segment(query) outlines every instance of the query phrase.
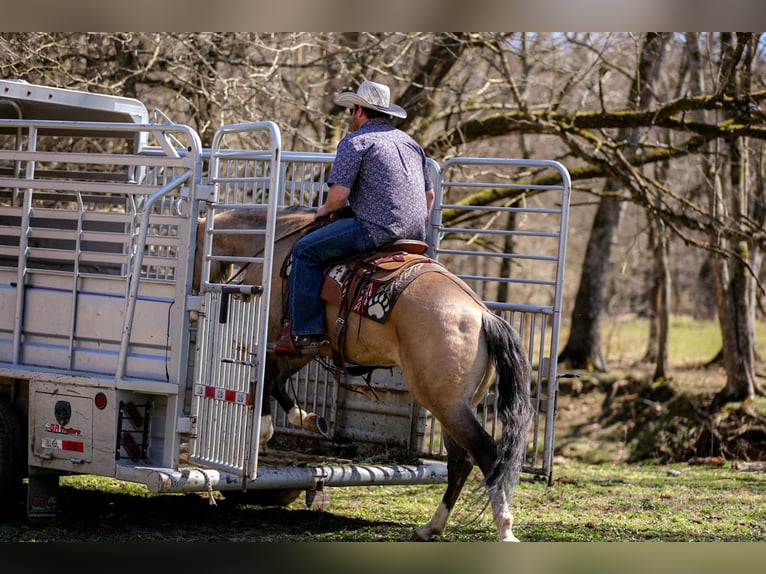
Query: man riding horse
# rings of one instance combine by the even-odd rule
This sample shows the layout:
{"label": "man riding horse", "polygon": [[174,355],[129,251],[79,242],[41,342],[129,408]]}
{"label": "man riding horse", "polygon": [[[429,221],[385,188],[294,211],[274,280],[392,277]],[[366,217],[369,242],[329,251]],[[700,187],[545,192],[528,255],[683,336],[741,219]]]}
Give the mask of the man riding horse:
{"label": "man riding horse", "polygon": [[343,208],[350,209],[354,216],[340,218],[305,235],[294,245],[289,280],[288,323],[285,330],[290,334],[269,346],[278,355],[313,355],[330,342],[325,332],[325,305],[320,296],[324,268],[330,263],[374,250],[400,239],[425,241],[429,214],[434,200],[434,192],[423,149],[412,137],[391,125],[391,117],[405,118],[407,114],[403,108],[390,102],[389,86],[364,80],[356,92],[342,92],[336,95],[334,102],[350,110],[352,131],[340,141],[328,180],[329,188],[326,200],[316,212],[315,220],[321,220]]}

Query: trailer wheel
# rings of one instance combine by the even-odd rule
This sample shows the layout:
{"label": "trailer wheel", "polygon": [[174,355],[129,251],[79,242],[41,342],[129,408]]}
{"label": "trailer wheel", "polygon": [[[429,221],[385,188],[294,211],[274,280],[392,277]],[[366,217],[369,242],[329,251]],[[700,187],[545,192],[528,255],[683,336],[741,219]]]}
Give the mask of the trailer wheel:
{"label": "trailer wheel", "polygon": [[287,506],[297,499],[304,490],[285,488],[283,489],[253,490],[243,491],[239,490],[229,491],[222,491],[224,498],[231,503],[241,505],[274,506],[278,506],[282,507]]}
{"label": "trailer wheel", "polygon": [[24,441],[21,424],[9,400],[4,396],[0,396],[0,509],[4,510],[12,507],[23,501],[23,479],[25,470],[23,452]]}

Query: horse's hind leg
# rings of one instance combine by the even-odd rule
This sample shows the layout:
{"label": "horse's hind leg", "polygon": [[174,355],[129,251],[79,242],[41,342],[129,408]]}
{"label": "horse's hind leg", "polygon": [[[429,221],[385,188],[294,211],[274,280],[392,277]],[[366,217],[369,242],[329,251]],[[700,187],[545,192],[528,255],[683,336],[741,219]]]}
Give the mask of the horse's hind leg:
{"label": "horse's hind leg", "polygon": [[283,386],[294,370],[287,359],[279,359],[267,365],[267,384],[272,396],[276,399],[281,408],[287,413],[288,421],[293,425],[326,437],[329,435],[329,426],[326,420],[320,415],[304,411],[288,393],[284,390]]}
{"label": "horse's hind leg", "polygon": [[445,432],[443,438],[447,451],[448,485],[440,503],[430,521],[425,525],[415,530],[411,539],[417,541],[430,541],[436,536],[442,534],[459,495],[474,465],[472,459],[465,450],[461,447]]}
{"label": "horse's hind leg", "polygon": [[[498,456],[496,443],[476,419],[472,411],[467,408],[458,416],[442,417],[441,421],[448,453],[448,486],[441,503],[430,522],[415,533],[420,539],[429,540],[435,535],[443,531],[446,521],[465,482],[473,464],[477,465],[486,479],[493,467]],[[494,520],[498,530],[499,541],[518,541],[512,532],[513,518],[509,508],[506,492],[502,485],[488,490]]]}

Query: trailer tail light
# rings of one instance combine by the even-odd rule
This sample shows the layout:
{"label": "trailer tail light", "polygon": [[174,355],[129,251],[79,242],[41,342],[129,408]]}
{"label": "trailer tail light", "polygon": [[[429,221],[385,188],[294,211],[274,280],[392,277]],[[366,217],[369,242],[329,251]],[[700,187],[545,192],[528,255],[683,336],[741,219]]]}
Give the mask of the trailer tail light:
{"label": "trailer tail light", "polygon": [[108,402],[105,393],[99,392],[95,395],[94,402],[96,407],[100,410],[102,410],[106,408]]}

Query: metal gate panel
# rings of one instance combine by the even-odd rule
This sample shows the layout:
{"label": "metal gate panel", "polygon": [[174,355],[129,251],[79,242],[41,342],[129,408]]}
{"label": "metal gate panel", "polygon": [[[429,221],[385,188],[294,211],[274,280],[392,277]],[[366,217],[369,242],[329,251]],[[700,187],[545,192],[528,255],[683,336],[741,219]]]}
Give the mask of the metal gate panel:
{"label": "metal gate panel", "polygon": [[[329,186],[326,180],[336,154],[325,153],[285,151],[281,156],[280,177],[280,192],[278,200],[281,205],[297,205],[311,207],[317,207],[323,203]],[[301,407],[322,416],[329,425],[331,437],[335,435],[338,414],[339,396],[339,386],[333,375],[333,369],[317,361],[312,361],[287,381],[287,393],[294,398]],[[317,435],[289,423],[287,416],[275,400],[272,400],[271,409],[275,431],[284,435],[311,438]]]}
{"label": "metal gate panel", "polygon": [[208,358],[199,364],[194,387],[194,404],[197,420],[197,435],[190,444],[190,459],[201,464],[240,473],[257,463],[250,460],[252,435],[257,435],[259,429],[252,427],[259,422],[254,417],[257,396],[257,346],[262,337],[258,330],[261,307],[260,294],[231,293],[223,290],[206,292],[204,306],[206,317],[201,323],[198,338],[199,356]]}
{"label": "metal gate panel", "polygon": [[[442,165],[429,161],[437,195],[432,216],[430,235],[432,254],[470,285],[491,309],[510,321],[521,335],[533,369],[532,396],[535,414],[524,471],[552,478],[553,432],[557,383],[557,358],[570,190],[569,174],[561,164],[553,161],[474,158],[457,158]],[[370,444],[373,451],[375,436],[391,437],[379,431],[387,424],[377,418],[375,433],[355,425],[370,422],[370,413],[380,413],[383,418],[391,407],[374,396],[360,404],[360,392],[341,390],[354,387],[354,379],[344,376],[339,385],[321,364],[312,362],[290,380],[288,390],[302,406],[325,417],[330,425],[330,436],[348,438]],[[285,152],[281,155],[278,186],[279,204],[320,205],[327,188],[326,176],[334,158],[333,154]],[[401,437],[413,455],[425,458],[442,458],[445,454],[439,425],[428,412],[413,404],[401,380],[397,391],[407,397],[387,397],[397,403],[406,399],[410,406],[401,403],[394,418],[398,421],[408,415],[409,437],[396,422],[396,436]],[[477,408],[478,416],[490,434],[499,438],[502,428],[496,416],[495,395],[492,390]],[[311,433],[290,425],[281,409],[273,402],[275,431],[286,435],[311,437]],[[252,172],[263,173],[263,165]]]}
{"label": "metal gate panel", "polygon": [[[437,195],[432,216],[429,242],[432,246],[431,255],[442,261],[473,288],[490,308],[511,322],[521,335],[534,370],[532,391],[535,413],[525,471],[551,477],[554,421],[557,381],[557,357],[570,191],[569,174],[561,164],[552,161],[481,158],[457,158],[441,164],[428,160]],[[365,428],[353,428],[346,421],[372,423],[368,413],[385,411],[391,406],[374,397],[359,405],[359,393],[342,392],[327,371],[316,363],[310,363],[290,381],[288,391],[305,407],[324,416],[330,424],[330,434],[363,442],[366,435],[389,438],[379,420],[372,434]],[[280,171],[280,203],[317,206],[322,203],[327,187],[326,176],[334,159],[334,154],[284,152]],[[411,403],[411,436],[405,436],[392,416],[391,421],[414,455],[430,458],[445,456],[439,425],[428,412]],[[478,407],[478,416],[490,434],[499,438],[502,428],[496,416],[494,391],[490,393]],[[273,403],[275,430],[286,435],[311,436],[309,432],[289,425],[283,412]],[[388,401],[411,400],[401,380],[401,391],[407,397],[389,396]],[[344,376],[341,381],[343,388],[354,386],[354,379]],[[444,224],[445,218],[456,223]]]}
{"label": "metal gate panel", "polygon": [[[432,219],[436,257],[471,286],[490,308],[510,322],[521,336],[533,369],[531,392],[535,413],[524,471],[552,478],[554,424],[558,377],[557,364],[571,182],[567,170],[556,161],[479,158],[456,158],[442,164],[436,191],[437,195]],[[493,389],[478,407],[478,414],[488,432],[499,439],[502,425],[496,418],[496,397]],[[424,445],[424,455],[443,453],[437,433],[431,430],[431,440]],[[439,424],[432,420],[427,425],[432,429]]]}
{"label": "metal gate panel", "polygon": [[[209,467],[236,473],[252,478],[257,475],[260,424],[264,383],[269,303],[276,215],[281,135],[273,121],[224,126],[218,130],[212,144],[208,178],[213,191],[207,205],[202,290],[204,295],[198,338],[192,410],[195,427],[189,443],[189,461]],[[264,250],[250,256],[226,256],[213,254],[212,246],[215,235],[263,235]],[[215,215],[233,209],[266,209],[265,227],[233,230],[216,229],[213,222]],[[237,276],[237,283],[210,282],[212,264],[233,265],[235,269],[251,265],[261,271],[258,278],[245,284],[246,272]],[[224,140],[265,136],[270,145],[266,152],[224,148]]]}

